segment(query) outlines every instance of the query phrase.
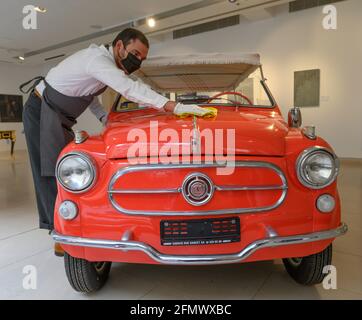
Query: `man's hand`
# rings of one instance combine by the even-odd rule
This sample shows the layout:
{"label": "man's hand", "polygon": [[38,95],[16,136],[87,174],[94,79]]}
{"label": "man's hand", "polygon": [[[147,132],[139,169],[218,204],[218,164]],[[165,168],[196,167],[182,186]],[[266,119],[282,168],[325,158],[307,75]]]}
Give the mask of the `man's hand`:
{"label": "man's hand", "polygon": [[174,110],[174,114],[179,115],[186,114],[190,114],[198,116],[203,116],[210,112],[209,111],[198,106],[193,104],[187,105],[179,103],[178,103],[175,108]]}
{"label": "man's hand", "polygon": [[167,111],[171,111],[176,115],[188,114],[192,114],[198,116],[203,116],[209,112],[209,111],[198,106],[193,104],[187,105],[179,103],[176,104],[175,102],[168,102],[164,108]]}

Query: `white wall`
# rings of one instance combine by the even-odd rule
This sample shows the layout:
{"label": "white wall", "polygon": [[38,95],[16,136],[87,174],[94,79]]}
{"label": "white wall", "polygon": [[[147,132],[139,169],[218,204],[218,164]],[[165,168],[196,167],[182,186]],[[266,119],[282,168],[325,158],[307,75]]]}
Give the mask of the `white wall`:
{"label": "white wall", "polygon": [[[41,69],[39,68],[29,67],[21,65],[2,63],[0,63],[0,94],[20,95],[21,93],[18,88],[20,84],[24,83],[25,81],[29,80],[38,75]],[[26,149],[25,137],[22,133],[23,129],[23,123],[8,123],[0,122],[0,130],[16,130],[17,139],[15,145],[15,150],[19,150]],[[4,140],[0,140],[0,151],[10,151],[10,145]],[[23,94],[23,100],[25,104],[27,96]]]}
{"label": "white wall", "polygon": [[243,23],[238,26],[153,45],[152,50],[152,55],[165,54],[169,55],[194,52],[222,52],[235,51],[260,53],[268,83],[282,110],[284,117],[293,103],[293,93],[294,71],[321,68],[321,92],[322,100],[319,108],[303,108],[304,124],[315,124],[319,135],[331,143],[340,157],[351,157],[362,158],[362,89],[361,85],[362,63],[362,44],[360,40],[362,32],[362,0],[350,0],[335,4],[338,10],[338,29],[327,31],[323,29],[322,24],[323,15],[321,7],[306,10],[291,14],[285,13],[273,18],[251,23]]}

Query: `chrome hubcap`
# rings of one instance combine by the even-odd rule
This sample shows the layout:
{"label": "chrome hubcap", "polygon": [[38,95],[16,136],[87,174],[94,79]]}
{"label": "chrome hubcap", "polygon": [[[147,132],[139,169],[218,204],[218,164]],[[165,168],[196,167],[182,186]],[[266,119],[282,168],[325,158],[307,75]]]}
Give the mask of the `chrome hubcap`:
{"label": "chrome hubcap", "polygon": [[95,262],[94,265],[95,268],[98,273],[101,273],[104,269],[106,265],[106,262]]}
{"label": "chrome hubcap", "polygon": [[289,258],[288,260],[290,264],[296,267],[300,265],[302,261],[302,258]]}

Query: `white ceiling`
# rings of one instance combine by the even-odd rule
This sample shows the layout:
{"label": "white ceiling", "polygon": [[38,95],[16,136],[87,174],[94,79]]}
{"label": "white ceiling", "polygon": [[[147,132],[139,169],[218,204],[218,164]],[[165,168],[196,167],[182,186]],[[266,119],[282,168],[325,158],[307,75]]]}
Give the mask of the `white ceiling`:
{"label": "white ceiling", "polygon": [[[91,0],[0,0],[0,61],[19,63],[14,57],[94,33],[101,30],[93,26],[105,29],[181,7],[201,2],[198,0],[106,0],[102,1]],[[206,22],[208,17],[213,17],[217,14],[232,14],[244,8],[250,8],[249,12],[257,9],[262,11],[267,7],[287,2],[289,0],[238,0],[239,5],[231,4],[226,0],[219,2],[208,7],[181,14],[176,17],[167,18],[158,22],[158,30],[172,29],[172,25],[184,26],[199,22],[201,18]],[[46,14],[38,13],[38,30],[23,30],[22,21],[24,16],[22,12],[24,6],[30,4],[36,5],[47,8]],[[26,64],[37,64],[44,63],[44,58],[61,54],[68,54],[88,45],[86,41],[78,44],[51,51],[26,59]],[[92,41],[99,43],[111,41],[115,34],[109,34]],[[253,8],[254,4],[261,7]],[[147,32],[144,27],[139,28]]]}
{"label": "white ceiling", "polygon": [[[15,52],[19,51],[23,52],[35,50],[95,32],[98,31],[90,26],[95,25],[99,25],[103,27],[108,27],[120,24],[138,18],[154,14],[193,3],[198,2],[198,0],[109,0],[102,1],[92,0],[43,0],[39,1],[25,0],[1,0],[0,5],[0,59],[6,57],[5,49]],[[38,14],[38,30],[25,30],[22,26],[23,15],[22,11],[24,6],[32,3],[48,9],[47,14]]]}

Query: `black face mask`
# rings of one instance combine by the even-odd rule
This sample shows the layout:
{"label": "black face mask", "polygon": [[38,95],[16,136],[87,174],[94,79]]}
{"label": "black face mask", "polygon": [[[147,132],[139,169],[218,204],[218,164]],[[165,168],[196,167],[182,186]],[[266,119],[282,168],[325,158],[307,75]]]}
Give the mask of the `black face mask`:
{"label": "black face mask", "polygon": [[129,74],[131,74],[141,68],[142,61],[139,59],[133,54],[129,52],[126,58],[121,60],[121,62],[123,66]]}

